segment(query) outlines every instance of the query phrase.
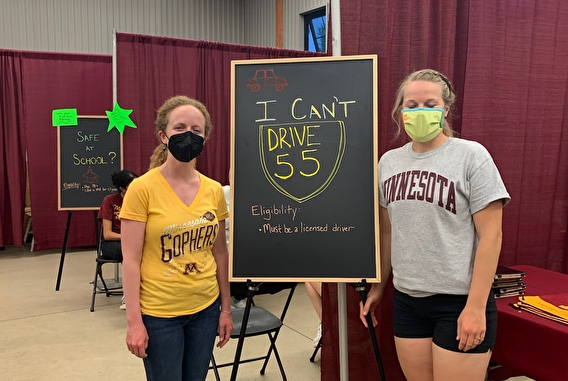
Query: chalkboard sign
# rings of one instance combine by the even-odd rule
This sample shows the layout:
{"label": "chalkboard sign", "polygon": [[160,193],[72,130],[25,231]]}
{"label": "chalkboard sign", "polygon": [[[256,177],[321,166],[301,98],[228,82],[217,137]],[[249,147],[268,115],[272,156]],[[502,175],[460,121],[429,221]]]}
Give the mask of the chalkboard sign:
{"label": "chalkboard sign", "polygon": [[104,197],[111,193],[116,192],[116,188],[112,183],[111,177],[112,173],[121,171],[122,165],[122,141],[120,133],[115,128],[107,132],[109,123],[107,117],[87,116],[79,116],[77,126],[65,126],[57,127],[58,140],[58,210],[98,210]]}
{"label": "chalkboard sign", "polygon": [[230,279],[237,281],[249,279],[256,281],[304,281],[316,279],[326,281],[380,281],[377,166],[377,56],[360,56],[236,61],[232,62],[231,190],[230,251]]}

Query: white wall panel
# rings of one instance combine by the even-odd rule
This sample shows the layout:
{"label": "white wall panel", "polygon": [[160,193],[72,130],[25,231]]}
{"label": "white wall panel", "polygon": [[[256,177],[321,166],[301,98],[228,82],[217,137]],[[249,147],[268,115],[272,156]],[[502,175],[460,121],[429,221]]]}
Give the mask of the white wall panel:
{"label": "white wall panel", "polygon": [[[276,0],[0,0],[0,48],[9,49],[112,54],[112,28],[120,32],[147,34],[264,46],[276,46]],[[303,50],[303,21],[301,13],[328,5],[328,0],[283,0],[283,48]]]}
{"label": "white wall panel", "polygon": [[284,26],[283,37],[283,47],[288,49],[303,50],[304,39],[303,32],[303,20],[302,13],[324,7],[330,3],[326,0],[283,0],[283,22]]}
{"label": "white wall panel", "polygon": [[[244,4],[245,22],[245,38],[243,43],[251,45],[266,46],[276,46],[276,0],[245,0]],[[328,0],[283,0],[283,48],[299,50],[303,50],[303,20],[302,13],[319,8],[324,7],[328,4]]]}
{"label": "white wall panel", "polygon": [[236,43],[245,43],[244,4],[245,0],[0,0],[0,48],[20,50],[31,50],[112,54],[112,34],[113,28],[120,32],[145,34]]}
{"label": "white wall panel", "polygon": [[[272,47],[276,47],[276,0],[245,0],[244,5],[244,10],[245,16],[244,20],[245,28],[245,38],[243,43],[249,45]],[[283,0],[284,3],[291,0]]]}

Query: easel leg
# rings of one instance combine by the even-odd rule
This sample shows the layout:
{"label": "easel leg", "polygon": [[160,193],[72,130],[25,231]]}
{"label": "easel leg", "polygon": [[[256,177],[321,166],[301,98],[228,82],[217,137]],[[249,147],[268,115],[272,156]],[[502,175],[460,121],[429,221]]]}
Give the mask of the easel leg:
{"label": "easel leg", "polygon": [[59,291],[62,274],[64,261],[65,257],[66,247],[71,220],[72,215],[72,211],[68,211],[68,215],[65,232],[63,245],[60,260],[58,274],[56,284],[56,291]]}
{"label": "easel leg", "polygon": [[[375,356],[379,374],[380,381],[386,381],[386,379],[382,362],[379,349],[378,344],[373,325],[371,314],[369,313],[366,317],[368,327]],[[363,305],[365,304],[367,299],[366,280],[364,279],[354,287],[361,297]]]}

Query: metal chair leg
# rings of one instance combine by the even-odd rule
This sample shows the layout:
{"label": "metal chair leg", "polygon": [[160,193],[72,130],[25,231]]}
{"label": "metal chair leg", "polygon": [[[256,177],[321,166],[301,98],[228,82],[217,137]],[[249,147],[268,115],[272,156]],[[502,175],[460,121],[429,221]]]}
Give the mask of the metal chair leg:
{"label": "metal chair leg", "polygon": [[317,345],[312,354],[312,355],[309,360],[310,362],[314,362],[316,356],[318,351],[319,351],[322,345],[322,338],[320,338]]}
{"label": "metal chair leg", "polygon": [[214,373],[216,381],[221,381],[217,366],[216,362],[214,358],[213,353],[211,359],[212,366]]}
{"label": "metal chair leg", "polygon": [[101,264],[97,262],[96,264],[96,268],[95,275],[93,282],[93,292],[90,309],[90,312],[94,312],[94,308],[95,300],[97,292],[97,280],[100,269]]}

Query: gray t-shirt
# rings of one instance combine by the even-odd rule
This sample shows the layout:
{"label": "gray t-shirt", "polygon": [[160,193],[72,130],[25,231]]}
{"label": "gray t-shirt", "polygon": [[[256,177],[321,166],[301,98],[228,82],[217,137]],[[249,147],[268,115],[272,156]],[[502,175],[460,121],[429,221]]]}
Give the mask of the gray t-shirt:
{"label": "gray t-shirt", "polygon": [[474,259],[478,241],[472,216],[492,202],[501,199],[505,205],[511,199],[488,151],[480,143],[450,137],[440,148],[424,153],[417,153],[412,150],[412,143],[385,153],[379,161],[379,179],[380,205],[388,209],[392,229],[391,256],[394,286],[400,291],[413,296],[425,296],[435,294],[468,294],[470,285]]}

